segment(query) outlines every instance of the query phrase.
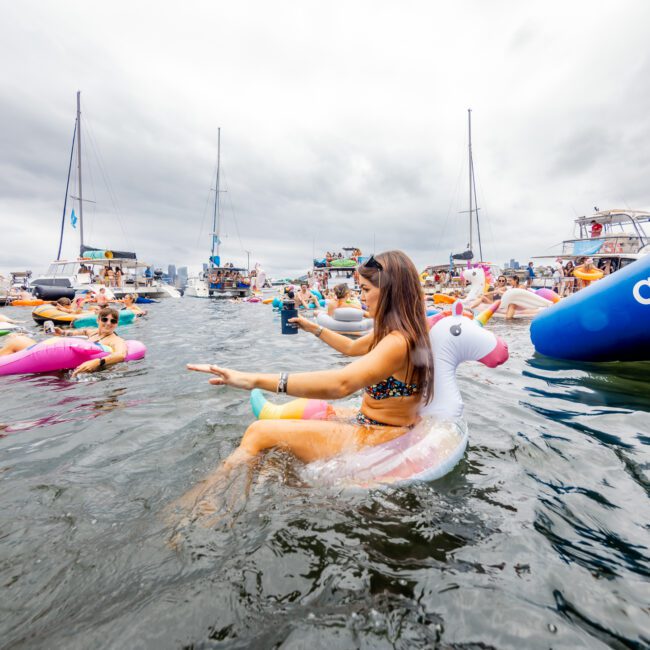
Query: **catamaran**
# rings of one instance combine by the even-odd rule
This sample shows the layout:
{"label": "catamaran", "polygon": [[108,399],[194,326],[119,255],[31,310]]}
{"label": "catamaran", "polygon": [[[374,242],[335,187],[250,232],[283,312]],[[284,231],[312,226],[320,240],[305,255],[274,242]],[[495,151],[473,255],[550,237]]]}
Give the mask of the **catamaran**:
{"label": "catamaran", "polygon": [[[162,281],[158,275],[152,271],[152,265],[139,261],[134,252],[107,250],[86,245],[84,238],[84,229],[81,142],[82,133],[81,126],[80,92],[77,92],[77,111],[71,151],[57,258],[50,265],[45,273],[34,276],[30,283],[31,288],[38,286],[71,288],[80,292],[97,291],[104,286],[108,297],[120,298],[129,292],[145,298],[181,297],[180,292],[174,287]],[[68,195],[75,149],[76,144],[77,190],[78,196],[69,198],[77,200],[78,217],[73,208],[71,219],[74,228],[78,221],[80,241],[79,257],[75,259],[61,259],[61,252],[66,219]]]}

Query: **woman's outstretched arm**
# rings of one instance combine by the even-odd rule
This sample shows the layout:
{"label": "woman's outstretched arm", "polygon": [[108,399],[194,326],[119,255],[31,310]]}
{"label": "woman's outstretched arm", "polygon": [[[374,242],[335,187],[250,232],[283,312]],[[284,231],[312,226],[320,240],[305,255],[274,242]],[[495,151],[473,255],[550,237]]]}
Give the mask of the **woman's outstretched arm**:
{"label": "woman's outstretched arm", "polygon": [[312,320],[301,317],[289,319],[289,322],[297,324],[300,329],[312,334],[316,334],[320,331],[319,338],[331,347],[347,356],[360,356],[368,353],[373,339],[373,333],[367,334],[355,340],[324,327],[322,327]]}
{"label": "woman's outstretched arm", "polygon": [[[387,336],[375,347],[368,354],[340,369],[312,372],[289,374],[285,393],[298,397],[329,399],[339,399],[350,395],[364,387],[385,379],[404,366],[405,357],[408,352],[406,340],[399,334],[393,333]],[[208,364],[188,364],[187,369],[216,375],[209,382],[215,385],[226,385],[246,390],[257,388],[276,393],[282,375],[275,373],[257,373],[243,372]]]}

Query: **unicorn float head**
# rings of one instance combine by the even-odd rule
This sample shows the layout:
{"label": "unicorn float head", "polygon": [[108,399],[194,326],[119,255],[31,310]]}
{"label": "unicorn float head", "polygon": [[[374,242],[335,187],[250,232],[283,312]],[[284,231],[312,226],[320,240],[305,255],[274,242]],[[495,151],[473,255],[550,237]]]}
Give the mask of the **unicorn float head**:
{"label": "unicorn float head", "polygon": [[[462,302],[457,300],[450,311],[432,317],[430,333],[434,363],[434,397],[429,404],[422,407],[418,424],[403,435],[385,443],[309,464],[302,470],[303,477],[309,482],[321,484],[339,484],[365,486],[437,479],[449,472],[463,456],[468,440],[467,427],[458,421],[463,411],[463,403],[456,379],[456,368],[464,361],[476,360],[489,367],[496,367],[508,359],[508,349],[503,341],[483,326],[495,312],[491,307],[473,320],[464,314]],[[278,407],[267,402],[260,391],[254,390],[251,396],[253,409],[257,417],[317,419],[326,419],[334,414],[331,408],[325,401],[300,399]]]}
{"label": "unicorn float head", "polygon": [[422,408],[421,414],[425,416],[434,416],[440,419],[455,419],[461,417],[463,409],[463,403],[456,379],[456,369],[462,362],[474,360],[492,368],[499,366],[508,359],[508,348],[504,341],[483,326],[488,322],[498,307],[497,303],[487,309],[473,320],[464,314],[462,301],[457,301],[452,305],[451,314],[444,312],[435,316],[429,321],[431,326],[430,335],[434,361],[434,396],[431,402]]}
{"label": "unicorn float head", "polygon": [[471,302],[483,294],[486,286],[486,277],[484,269],[481,267],[471,267],[473,268],[468,268],[462,271],[462,275],[464,280],[469,283],[470,287],[469,292],[465,300]]}

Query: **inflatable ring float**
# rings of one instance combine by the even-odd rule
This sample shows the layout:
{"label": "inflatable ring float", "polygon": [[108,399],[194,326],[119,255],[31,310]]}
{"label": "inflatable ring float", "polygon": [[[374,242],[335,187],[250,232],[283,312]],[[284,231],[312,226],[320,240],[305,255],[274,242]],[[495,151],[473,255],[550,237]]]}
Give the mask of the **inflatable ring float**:
{"label": "inflatable ring float", "polygon": [[362,310],[350,307],[350,308],[341,307],[334,310],[333,316],[323,313],[319,313],[316,317],[316,322],[321,326],[340,333],[360,335],[369,332],[373,327],[373,320],[369,318],[364,318]]}
{"label": "inflatable ring float", "polygon": [[82,316],[95,315],[91,312],[84,312],[81,314],[74,314],[59,310],[56,306],[49,304],[36,307],[32,312],[32,317],[37,324],[43,324],[46,320],[50,320],[56,325],[70,325],[77,317]]}
{"label": "inflatable ring float", "polygon": [[[0,376],[7,375],[41,373],[73,369],[86,361],[98,358],[102,358],[110,355],[104,347],[86,339],[70,337],[54,337],[38,343],[18,352],[0,358]],[[139,341],[127,340],[127,354],[125,361],[141,359],[146,355],[146,347]]]}
{"label": "inflatable ring float", "polygon": [[595,281],[600,279],[605,275],[600,269],[585,270],[584,265],[580,265],[574,269],[573,274],[575,277],[585,281]]}
{"label": "inflatable ring float", "polygon": [[[98,325],[97,318],[97,314],[93,313],[84,313],[75,318],[72,324],[74,328],[97,327]],[[131,323],[135,320],[136,314],[132,310],[125,309],[118,312],[119,316],[118,325],[126,325]]]}
{"label": "inflatable ring float", "polygon": [[[450,472],[463,457],[468,441],[468,430],[461,418],[463,410],[462,397],[456,381],[456,367],[464,361],[475,360],[493,369],[509,359],[506,344],[483,326],[493,314],[491,307],[471,322],[464,317],[462,304],[459,300],[452,308],[449,316],[440,315],[429,332],[436,371],[436,390],[431,402],[420,409],[421,420],[404,434],[387,442],[329,458],[308,462],[301,474],[309,483],[358,487],[368,487],[383,484],[400,484],[439,478]],[[251,391],[251,404],[254,414],[260,419],[283,419],[326,420],[332,417],[333,408],[323,400],[301,398],[279,405],[269,403],[259,389]]]}

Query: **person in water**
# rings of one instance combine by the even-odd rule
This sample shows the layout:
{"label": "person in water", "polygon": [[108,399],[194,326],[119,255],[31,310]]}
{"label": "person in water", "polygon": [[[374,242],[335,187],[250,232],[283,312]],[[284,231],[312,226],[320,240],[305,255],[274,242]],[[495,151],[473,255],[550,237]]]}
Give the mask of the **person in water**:
{"label": "person in water", "polygon": [[52,304],[59,310],[68,313],[76,313],[75,309],[70,298],[62,297],[58,299]]}
{"label": "person in water", "polygon": [[[107,307],[100,310],[98,317],[98,328],[92,328],[64,330],[56,326],[54,331],[59,336],[68,336],[81,337],[86,336],[89,341],[97,343],[110,352],[109,356],[99,359],[92,359],[81,364],[73,371],[72,376],[85,372],[92,372],[103,369],[104,367],[124,361],[127,353],[126,342],[115,332],[119,318],[119,314],[115,309]],[[36,344],[37,342],[29,337],[22,335],[14,335],[9,337],[7,343],[0,351],[0,356],[12,354]]]}
{"label": "person in water", "polygon": [[296,308],[303,308],[308,309],[312,303],[316,308],[320,306],[318,299],[309,289],[308,283],[302,282],[299,291],[295,293]]}
{"label": "person in water", "polygon": [[147,314],[147,311],[141,308],[136,304],[137,296],[134,294],[126,294],[122,301],[124,305],[124,309],[134,312],[136,316],[143,316]]}
{"label": "person in water", "polygon": [[356,301],[351,300],[351,294],[349,286],[343,283],[342,283],[335,286],[333,291],[335,296],[333,300],[327,300],[327,312],[330,317],[333,317],[334,311],[340,307],[361,309],[361,305]]}
{"label": "person in water", "polygon": [[359,268],[361,296],[375,322],[374,331],[355,341],[304,318],[290,319],[303,330],[311,333],[339,352],[359,358],[342,368],[300,373],[263,373],[239,371],[211,364],[187,364],[189,370],[213,374],[210,384],[250,390],[257,388],[304,398],[339,399],[347,397],[363,389],[363,398],[359,411],[330,406],[329,417],[319,420],[265,419],[256,421],[248,427],[238,447],[213,474],[187,494],[182,501],[185,505],[192,504],[203,514],[214,511],[214,506],[204,498],[207,492],[237,466],[251,463],[261,452],[273,448],[284,448],[305,463],[384,443],[403,435],[417,423],[419,408],[431,400],[433,389],[433,360],[423,295],[417,271],[412,261],[402,251],[390,251],[372,257]]}

